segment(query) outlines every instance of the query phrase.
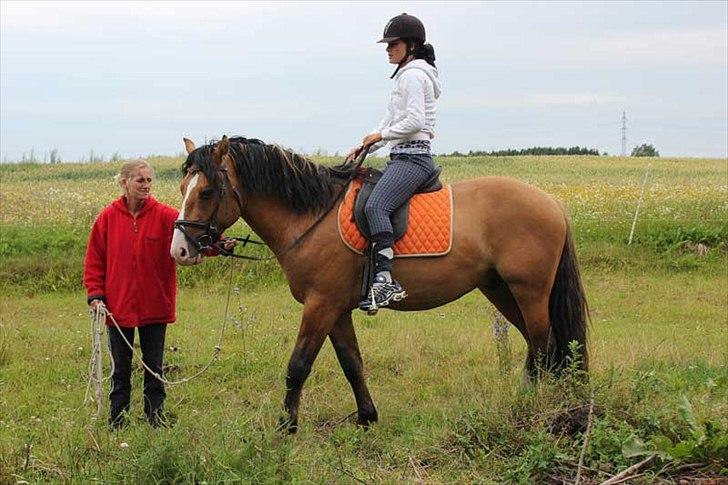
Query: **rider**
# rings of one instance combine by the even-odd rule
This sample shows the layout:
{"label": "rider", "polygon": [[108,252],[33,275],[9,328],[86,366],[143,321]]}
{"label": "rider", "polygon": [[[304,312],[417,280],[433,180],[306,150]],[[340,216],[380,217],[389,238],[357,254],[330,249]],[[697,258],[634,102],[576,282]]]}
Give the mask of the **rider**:
{"label": "rider", "polygon": [[440,96],[441,88],[435,63],[434,47],[425,43],[426,37],[424,25],[416,17],[404,13],[391,19],[384,28],[383,38],[377,42],[387,44],[386,50],[390,64],[396,64],[397,68],[391,76],[395,81],[385,116],[374,131],[363,138],[362,146],[352,149],[346,159],[353,160],[367,146],[372,153],[389,142],[391,146],[389,160],[382,176],[373,190],[365,208],[375,255],[375,277],[367,300],[360,302],[362,310],[373,310],[405,297],[406,293],[398,282],[391,277],[394,239],[390,215],[411,197],[416,190],[431,177],[436,169],[431,155],[430,141],[434,136],[436,101]]}

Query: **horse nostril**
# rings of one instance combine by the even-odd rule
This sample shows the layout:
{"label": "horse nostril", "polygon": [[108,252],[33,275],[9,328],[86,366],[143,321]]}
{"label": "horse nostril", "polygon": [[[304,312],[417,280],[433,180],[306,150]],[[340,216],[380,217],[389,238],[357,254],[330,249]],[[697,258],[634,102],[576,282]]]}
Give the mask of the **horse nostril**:
{"label": "horse nostril", "polygon": [[179,252],[181,257],[185,257],[186,255],[186,250],[184,248],[180,248]]}

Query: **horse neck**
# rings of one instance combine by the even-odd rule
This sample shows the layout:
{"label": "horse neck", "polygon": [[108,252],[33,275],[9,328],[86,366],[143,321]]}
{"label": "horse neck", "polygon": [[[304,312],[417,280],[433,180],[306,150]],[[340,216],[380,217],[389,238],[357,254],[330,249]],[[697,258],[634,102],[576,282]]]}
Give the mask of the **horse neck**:
{"label": "horse neck", "polygon": [[309,214],[298,214],[280,202],[267,199],[249,199],[243,217],[251,228],[266,244],[275,254],[280,254],[293,244],[296,238],[300,236],[314,221],[314,217]]}

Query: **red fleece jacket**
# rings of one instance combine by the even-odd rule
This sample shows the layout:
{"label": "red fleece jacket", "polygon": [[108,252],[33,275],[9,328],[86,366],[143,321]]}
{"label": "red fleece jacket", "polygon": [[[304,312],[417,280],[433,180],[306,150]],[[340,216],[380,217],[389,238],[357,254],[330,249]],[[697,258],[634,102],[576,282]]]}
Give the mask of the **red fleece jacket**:
{"label": "red fleece jacket", "polygon": [[170,254],[173,225],[178,216],[177,210],[159,202],[150,196],[135,219],[127,209],[125,197],[121,197],[102,210],[94,224],[89,239],[84,265],[84,282],[89,300],[101,297],[121,327],[135,327],[153,324],[174,322],[176,318],[176,265]]}

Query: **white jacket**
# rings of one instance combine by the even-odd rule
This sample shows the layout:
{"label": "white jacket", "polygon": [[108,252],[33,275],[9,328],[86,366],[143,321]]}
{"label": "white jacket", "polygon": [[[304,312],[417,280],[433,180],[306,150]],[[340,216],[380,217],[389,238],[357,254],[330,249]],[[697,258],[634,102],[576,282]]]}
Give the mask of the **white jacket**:
{"label": "white jacket", "polygon": [[371,154],[388,143],[392,146],[411,140],[431,140],[434,136],[436,106],[435,102],[441,94],[441,84],[438,78],[438,70],[421,59],[415,59],[400,69],[395,78],[395,82],[384,119],[380,122],[373,132],[380,132],[383,140],[375,144],[370,149]]}

